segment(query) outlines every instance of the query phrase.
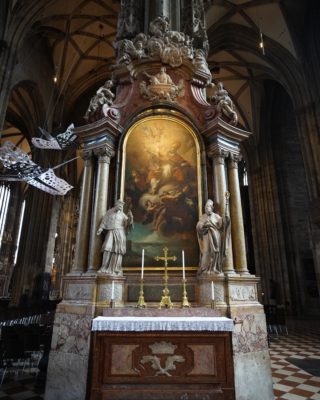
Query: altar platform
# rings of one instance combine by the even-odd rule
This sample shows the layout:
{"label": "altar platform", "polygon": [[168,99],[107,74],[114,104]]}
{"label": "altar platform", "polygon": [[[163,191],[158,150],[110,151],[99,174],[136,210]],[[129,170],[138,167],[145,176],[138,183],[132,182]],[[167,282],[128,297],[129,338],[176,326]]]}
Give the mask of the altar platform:
{"label": "altar platform", "polygon": [[135,400],[216,399],[235,399],[231,336],[233,329],[233,320],[218,316],[215,310],[200,307],[193,309],[162,310],[152,309],[139,310],[131,308],[125,309],[106,309],[103,316],[95,318],[92,323],[92,348],[91,359],[92,366],[90,400]]}

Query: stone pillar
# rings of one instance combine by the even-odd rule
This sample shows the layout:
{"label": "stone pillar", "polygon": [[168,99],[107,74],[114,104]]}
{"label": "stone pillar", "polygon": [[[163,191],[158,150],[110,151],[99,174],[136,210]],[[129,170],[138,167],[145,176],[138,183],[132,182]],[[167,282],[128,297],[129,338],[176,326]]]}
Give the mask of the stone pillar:
{"label": "stone pillar", "polygon": [[228,165],[229,186],[230,194],[230,206],[231,220],[232,242],[234,265],[236,272],[242,275],[249,274],[247,267],[246,251],[244,230],[243,221],[242,207],[241,200],[239,179],[238,172],[238,167],[239,155],[232,155],[229,160]]}
{"label": "stone pillar", "polygon": [[[216,210],[222,217],[225,215],[225,194],[227,190],[227,185],[225,167],[225,159],[228,155],[224,150],[219,150],[211,154],[211,156],[213,159],[214,183],[214,199]],[[231,232],[230,243],[228,248],[226,257],[223,264],[223,272],[226,274],[234,274],[235,272],[233,266],[233,258],[231,242],[232,240],[232,234]]]}
{"label": "stone pillar", "polygon": [[76,239],[76,243],[74,261],[72,268],[71,273],[81,273],[86,272],[88,260],[88,250],[90,229],[93,189],[94,172],[93,163],[93,157],[91,152],[85,152],[81,155],[84,160],[84,166],[80,202],[79,218],[78,222]]}
{"label": "stone pillar", "polygon": [[89,249],[88,272],[90,273],[95,272],[101,267],[101,252],[102,240],[101,236],[97,236],[97,230],[102,218],[105,214],[107,210],[108,189],[109,177],[109,169],[111,157],[114,157],[114,152],[109,148],[105,147],[105,148],[98,149],[94,152],[98,157],[98,165],[95,184],[94,204],[91,224],[90,243]]}

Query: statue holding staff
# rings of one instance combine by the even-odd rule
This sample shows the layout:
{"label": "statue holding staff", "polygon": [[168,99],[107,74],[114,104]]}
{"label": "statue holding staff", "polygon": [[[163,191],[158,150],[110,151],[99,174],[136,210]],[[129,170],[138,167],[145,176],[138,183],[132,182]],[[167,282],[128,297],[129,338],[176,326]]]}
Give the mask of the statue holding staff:
{"label": "statue holding staff", "polygon": [[229,192],[226,192],[226,197],[225,214],[223,218],[218,214],[214,212],[214,202],[210,199],[206,202],[205,209],[205,213],[200,218],[196,227],[200,250],[200,260],[199,264],[198,275],[205,274],[220,274],[222,271],[222,266],[230,240],[230,228],[229,205]]}

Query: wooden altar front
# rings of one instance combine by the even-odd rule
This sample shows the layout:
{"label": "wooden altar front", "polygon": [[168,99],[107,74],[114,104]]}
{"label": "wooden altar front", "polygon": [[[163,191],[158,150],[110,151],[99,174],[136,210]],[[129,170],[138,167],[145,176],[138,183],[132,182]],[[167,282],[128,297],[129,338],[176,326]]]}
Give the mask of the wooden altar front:
{"label": "wooden altar front", "polygon": [[92,328],[92,366],[90,396],[90,400],[168,400],[183,399],[194,400],[198,399],[215,400],[224,399],[228,400],[235,399],[232,353],[231,334],[233,327],[233,320],[222,317],[178,317],[158,316],[154,317],[120,316],[94,318]]}

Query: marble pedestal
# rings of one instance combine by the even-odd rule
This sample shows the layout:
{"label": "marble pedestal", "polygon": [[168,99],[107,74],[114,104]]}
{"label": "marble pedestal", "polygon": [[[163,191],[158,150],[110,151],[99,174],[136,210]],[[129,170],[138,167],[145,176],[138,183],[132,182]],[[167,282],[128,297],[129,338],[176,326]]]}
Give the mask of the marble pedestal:
{"label": "marble pedestal", "polygon": [[[100,314],[100,310],[104,309],[106,307],[124,307],[124,294],[125,290],[124,285],[125,287],[126,278],[122,276],[117,276],[113,277],[101,274],[98,274],[97,279],[97,291],[98,289],[97,298],[97,314]],[[113,300],[112,297],[112,281],[114,285]]]}
{"label": "marble pedestal", "polygon": [[[211,307],[212,301],[212,294],[214,298],[215,307],[225,314],[227,305],[226,302],[225,279],[224,275],[220,275],[204,275],[198,278],[199,301],[203,306]],[[212,281],[213,283],[213,294],[212,291]]]}
{"label": "marble pedestal", "polygon": [[102,310],[110,307],[112,281],[114,281],[114,302],[117,307],[123,307],[125,277],[111,277],[101,274],[78,274],[74,273],[65,277],[63,284],[63,301],[58,305],[55,316],[51,349],[49,360],[45,396],[45,400],[86,400],[87,379],[89,360],[91,326],[93,318],[102,313]]}
{"label": "marble pedestal", "polygon": [[236,400],[257,400],[257,393],[259,393],[259,400],[268,400],[273,399],[273,394],[271,368],[267,337],[267,329],[263,307],[258,301],[258,291],[257,287],[259,279],[254,276],[248,275],[239,276],[240,275],[203,275],[198,278],[199,297],[200,303],[210,307],[212,300],[212,291],[211,286],[213,281],[214,286],[215,310],[221,315],[225,315],[233,319],[235,323],[234,331],[232,335],[233,357]]}
{"label": "marble pedestal", "polygon": [[233,361],[235,380],[235,384],[236,400],[270,400],[274,398],[273,391],[270,356],[268,346],[266,321],[263,307],[258,301],[258,291],[257,286],[259,279],[254,276],[246,275],[244,276],[230,276],[226,277],[225,288],[228,310],[228,316],[234,320],[234,330],[232,335]]}

